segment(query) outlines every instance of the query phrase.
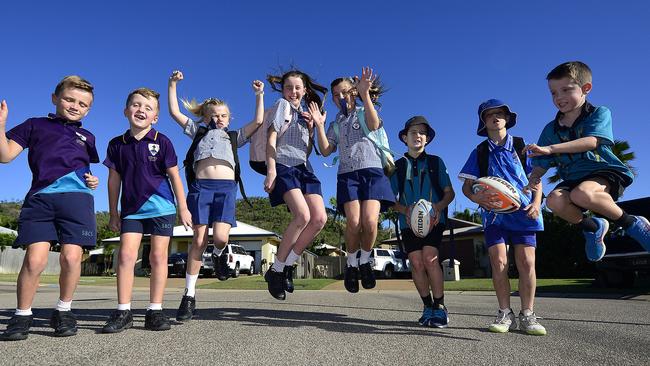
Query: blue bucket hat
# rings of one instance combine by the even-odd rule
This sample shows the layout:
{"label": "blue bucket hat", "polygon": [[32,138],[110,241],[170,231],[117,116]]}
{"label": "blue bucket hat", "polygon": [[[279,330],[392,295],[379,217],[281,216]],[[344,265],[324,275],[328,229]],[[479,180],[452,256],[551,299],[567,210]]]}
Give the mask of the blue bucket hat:
{"label": "blue bucket hat", "polygon": [[511,128],[516,125],[516,120],[517,114],[511,111],[508,105],[502,101],[497,99],[490,99],[480,104],[478,109],[479,123],[478,121],[477,134],[480,136],[487,137],[487,132],[485,124],[482,118],[483,113],[489,109],[502,108],[506,109],[510,117],[507,122],[505,127],[507,129]]}

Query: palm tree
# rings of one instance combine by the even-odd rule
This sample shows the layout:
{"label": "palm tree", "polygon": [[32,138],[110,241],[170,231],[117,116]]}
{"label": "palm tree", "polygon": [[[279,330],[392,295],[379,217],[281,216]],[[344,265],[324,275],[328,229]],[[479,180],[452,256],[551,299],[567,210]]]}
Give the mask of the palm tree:
{"label": "palm tree", "polygon": [[[634,160],[635,156],[634,152],[628,151],[630,148],[629,142],[622,140],[615,140],[612,147],[612,151],[618,159],[626,165],[632,171],[635,176],[637,175],[637,169],[631,165],[630,166],[630,161]],[[549,184],[553,184],[559,182],[561,179],[557,170],[553,175],[549,176],[547,180]]]}

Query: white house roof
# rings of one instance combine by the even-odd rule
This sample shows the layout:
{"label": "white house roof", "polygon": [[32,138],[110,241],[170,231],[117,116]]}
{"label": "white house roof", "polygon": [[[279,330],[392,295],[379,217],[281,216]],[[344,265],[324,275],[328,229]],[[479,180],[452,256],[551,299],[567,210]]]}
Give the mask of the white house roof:
{"label": "white house roof", "polygon": [[0,234],[8,234],[17,235],[17,231],[13,230],[0,226]]}
{"label": "white house roof", "polygon": [[[280,235],[240,221],[236,221],[237,226],[230,229],[230,237],[254,237],[261,236],[263,237],[274,236],[280,239]],[[193,237],[193,231],[191,227],[186,230],[184,226],[180,225],[181,226],[175,226],[173,230],[173,237],[178,238],[183,238],[185,237],[189,238]],[[103,242],[119,242],[120,240],[119,236],[103,240]],[[209,230],[209,235],[212,236],[212,227]]]}

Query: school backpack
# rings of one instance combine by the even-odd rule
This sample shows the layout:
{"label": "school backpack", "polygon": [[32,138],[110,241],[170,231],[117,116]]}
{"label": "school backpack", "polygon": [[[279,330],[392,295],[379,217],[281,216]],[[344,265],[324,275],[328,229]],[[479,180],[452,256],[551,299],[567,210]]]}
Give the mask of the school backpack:
{"label": "school backpack", "polygon": [[[488,175],[489,153],[489,149],[488,140],[485,140],[477,146],[477,155],[479,170],[479,178],[484,177]],[[525,169],[527,156],[523,150],[525,146],[524,138],[518,137],[513,136],[513,143],[516,154],[519,158],[522,165]]]}
{"label": "school backpack", "polygon": [[[272,108],[265,110],[262,124],[250,137],[250,153],[249,164],[252,169],[256,172],[263,175],[267,175],[266,156],[266,151],[268,139],[268,130],[272,123],[277,110],[282,103],[290,103],[281,97]],[[289,129],[291,118],[291,107],[285,108],[285,113],[284,120],[285,122],[278,133],[278,138],[284,134]]]}
{"label": "school backpack", "polygon": [[[365,109],[362,107],[356,107],[357,117],[365,135],[375,146],[379,154],[384,172],[386,176],[392,176],[395,170],[394,152],[390,150],[387,134],[383,126],[373,131],[370,131],[365,120]],[[339,141],[339,125],[337,121],[333,122],[333,127],[336,140]],[[339,158],[338,156],[334,158],[332,165],[335,165]]]}
{"label": "school backpack", "polygon": [[[196,179],[196,175],[194,171],[194,153],[203,137],[206,135],[209,130],[206,126],[199,126],[197,131],[183,161],[186,180],[189,187]],[[238,148],[237,143],[238,131],[228,131],[227,133],[231,144],[233,156],[235,164],[234,170],[235,174],[235,181],[238,183],[241,195],[247,204],[251,207],[253,206],[248,199],[244,189],[243,182],[241,178],[241,169],[238,154]]]}

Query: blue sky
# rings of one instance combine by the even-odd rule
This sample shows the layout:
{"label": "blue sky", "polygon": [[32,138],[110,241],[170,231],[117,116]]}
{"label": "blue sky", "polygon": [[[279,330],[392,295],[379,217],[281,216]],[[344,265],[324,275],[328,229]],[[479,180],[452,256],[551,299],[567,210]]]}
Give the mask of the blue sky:
{"label": "blue sky", "polygon": [[[161,119],[155,127],[173,140],[178,156],[183,156],[190,143],[166,111],[167,78],[172,70],[181,69],[187,78],[179,85],[179,96],[193,98],[219,97],[227,101],[235,118],[231,126],[238,127],[252,119],[255,104],[250,82],[293,63],[326,86],[335,77],[359,74],[363,65],[373,66],[390,90],[382,100],[381,114],[394,150],[402,153],[406,149],[396,136],[406,120],[413,115],[425,115],[437,132],[437,137],[427,150],[444,158],[458,196],[451,209],[476,208],[462,194],[456,176],[473,148],[482,140],[475,134],[478,105],[487,98],[503,98],[519,116],[517,125],[511,132],[535,142],[542,128],[555,114],[544,76],[560,62],[575,60],[586,62],[594,71],[594,88],[589,99],[594,105],[606,105],[612,110],[615,138],[629,141],[636,158],[637,178],[622,199],[647,197],[650,184],[650,150],[645,85],[650,85],[649,2],[546,1],[542,2],[513,1],[419,2],[303,2],[253,1],[223,2],[207,1],[172,3],[154,1],[97,3],[72,1],[60,3],[7,2],[2,8],[2,76],[0,98],[9,102],[8,129],[33,116],[42,116],[54,110],[49,98],[57,82],[67,74],[79,74],[96,85],[95,103],[83,124],[96,135],[102,161],[110,138],[124,132],[129,125],[122,113],[126,96],[134,88],[146,86],[161,92]],[[31,183],[26,151],[9,165],[0,165],[0,200],[22,199]],[[311,156],[316,173],[323,183],[325,200],[335,195],[336,169],[323,168],[321,157]],[[263,177],[244,166],[243,173],[248,196],[263,195]],[[96,194],[96,210],[107,210],[106,167],[97,164],[92,168],[102,183]],[[266,85],[266,106],[270,106],[279,96]],[[329,98],[326,105],[331,120],[336,109]],[[240,152],[241,161],[248,161],[248,147]]]}

